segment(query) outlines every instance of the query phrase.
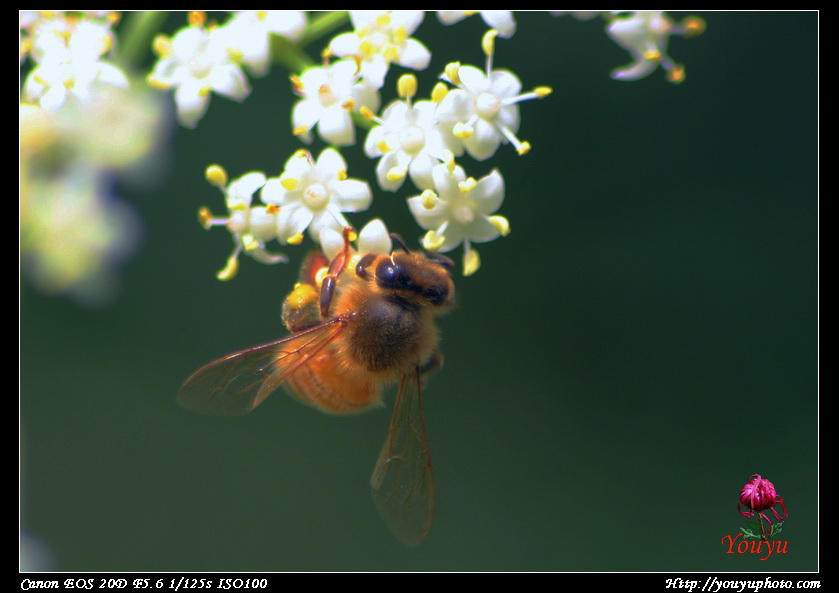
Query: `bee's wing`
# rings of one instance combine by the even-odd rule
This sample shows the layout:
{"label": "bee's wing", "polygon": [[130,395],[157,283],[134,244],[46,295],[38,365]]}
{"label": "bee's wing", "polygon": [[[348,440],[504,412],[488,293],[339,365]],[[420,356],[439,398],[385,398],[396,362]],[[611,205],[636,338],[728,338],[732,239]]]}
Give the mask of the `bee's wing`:
{"label": "bee's wing", "polygon": [[240,415],[251,411],[273,392],[293,373],[339,335],[346,325],[343,317],[337,317],[317,326],[294,334],[282,339],[243,350],[218,359],[201,368],[187,379],[177,394],[177,402],[183,407],[193,411],[214,415]]}
{"label": "bee's wing", "polygon": [[371,477],[373,499],[387,526],[405,544],[412,547],[419,545],[428,533],[432,523],[435,501],[432,467],[424,420],[419,368],[405,375],[401,379],[390,426],[389,432]]}

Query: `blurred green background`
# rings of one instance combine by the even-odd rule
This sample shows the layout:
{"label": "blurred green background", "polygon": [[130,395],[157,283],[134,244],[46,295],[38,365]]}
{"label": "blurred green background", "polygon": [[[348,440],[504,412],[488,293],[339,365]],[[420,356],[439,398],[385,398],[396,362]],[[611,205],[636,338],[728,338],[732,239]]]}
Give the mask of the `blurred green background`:
{"label": "blurred green background", "polygon": [[[300,143],[290,133],[291,94],[286,71],[276,64],[242,105],[215,96],[197,130],[176,129],[165,151],[168,168],[153,190],[124,184],[116,190],[139,211],[145,229],[140,250],[121,271],[121,292],[110,308],[90,309],[21,286],[20,348],[21,525],[52,552],[57,571],[806,571],[818,569],[817,164],[818,12],[702,12],[709,29],[697,39],[673,38],[669,53],[688,68],[684,84],[668,84],[660,70],[640,82],[613,82],[607,74],[630,57],[605,35],[602,22],[519,12],[516,36],[498,40],[494,65],[513,70],[527,87],[551,85],[551,97],[522,104],[520,137],[532,143],[532,153],[519,158],[509,145],[483,164],[463,158],[467,173],[479,177],[498,166],[507,184],[502,210],[513,226],[510,236],[479,247],[483,264],[476,276],[457,279],[458,308],[441,321],[446,368],[433,378],[424,397],[438,493],[435,525],[422,547],[407,550],[383,527],[370,498],[368,480],[389,423],[389,408],[347,418],[325,416],[278,393],[247,418],[208,418],[182,411],[174,402],[175,391],[192,370],[222,354],[281,336],[280,302],[291,286],[305,249],[287,250],[292,264],[269,267],[244,258],[238,278],[225,284],[214,279],[232,247],[227,232],[205,232],[195,220],[199,205],[222,212],[221,195],[202,179],[205,166],[221,162],[233,178],[255,168],[275,176]],[[789,551],[761,562],[755,554],[728,555],[720,540],[745,523],[735,509],[740,487],[756,472],[773,481],[791,513],[781,535]],[[448,61],[483,65],[479,16],[445,28],[430,14],[414,35],[432,49],[432,66],[419,76],[422,96]],[[373,209],[350,219],[360,225],[376,214],[415,245],[421,233],[407,213],[408,183],[397,195],[374,190]],[[357,147],[344,149],[351,177],[373,178],[374,164]],[[166,22],[170,33],[184,22],[179,13]],[[395,74],[390,73],[385,101],[393,97]],[[326,39],[307,48],[316,57]]]}

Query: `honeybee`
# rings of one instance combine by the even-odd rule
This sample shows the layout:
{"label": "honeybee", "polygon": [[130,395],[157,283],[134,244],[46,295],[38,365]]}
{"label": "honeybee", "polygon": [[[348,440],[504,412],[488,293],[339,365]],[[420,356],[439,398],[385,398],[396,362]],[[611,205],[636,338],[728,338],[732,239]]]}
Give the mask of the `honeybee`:
{"label": "honeybee", "polygon": [[319,251],[309,255],[302,265],[299,282],[283,302],[283,317],[291,336],[230,354],[199,369],[184,382],[177,395],[178,404],[193,411],[218,415],[236,415],[251,411],[281,386],[299,400],[329,414],[353,414],[381,404],[382,389],[394,383],[399,385],[390,427],[370,480],[375,504],[390,530],[405,544],[416,547],[426,536],[431,526],[435,501],[432,467],[422,408],[422,389],[429,372],[443,365],[435,319],[454,303],[454,286],[450,273],[453,263],[442,255],[411,252],[397,235],[390,235],[397,247],[391,254],[373,253],[353,257],[351,242],[352,230],[345,228],[343,249],[330,261]]}

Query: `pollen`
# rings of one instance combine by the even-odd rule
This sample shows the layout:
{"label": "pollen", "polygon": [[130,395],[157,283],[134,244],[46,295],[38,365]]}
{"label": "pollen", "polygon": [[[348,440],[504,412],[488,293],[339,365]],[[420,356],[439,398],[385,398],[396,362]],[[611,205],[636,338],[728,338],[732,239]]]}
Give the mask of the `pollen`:
{"label": "pollen", "polygon": [[286,301],[291,308],[297,310],[304,308],[315,302],[318,297],[318,293],[313,285],[301,283],[297,283],[292,291],[287,297]]}
{"label": "pollen", "polygon": [[464,253],[463,260],[463,276],[470,276],[476,272],[480,267],[480,258],[478,253],[475,249],[470,249]]}
{"label": "pollen", "polygon": [[298,245],[302,242],[304,237],[302,233],[299,232],[294,234],[287,238],[286,243],[293,245]]}
{"label": "pollen", "polygon": [[227,185],[228,176],[225,170],[221,165],[214,164],[207,167],[205,171],[205,177],[210,184],[215,186],[222,187]]}
{"label": "pollen", "polygon": [[206,21],[206,13],[202,11],[190,11],[188,17],[189,25],[194,26],[203,26]]}
{"label": "pollen", "polygon": [[433,88],[431,94],[431,101],[435,103],[440,103],[445,97],[448,93],[449,89],[445,84],[441,82],[437,82]]}
{"label": "pollen", "polygon": [[540,86],[534,88],[534,92],[538,98],[543,98],[551,94],[553,91],[552,87],[548,86]]}
{"label": "pollen", "polygon": [[445,68],[445,74],[449,81],[450,81],[454,84],[459,86],[461,83],[459,75],[460,62],[452,62],[447,64]]}
{"label": "pollen", "polygon": [[485,55],[490,56],[494,53],[495,39],[499,32],[497,29],[489,29],[484,35],[481,42],[481,46],[483,51]]}
{"label": "pollen", "polygon": [[412,98],[417,93],[417,78],[411,74],[404,74],[398,79],[397,88],[400,97],[408,99]]}
{"label": "pollen", "polygon": [[211,211],[206,207],[201,207],[198,212],[198,218],[199,222],[205,229],[209,230],[213,226],[212,224],[213,216]]}
{"label": "pollen", "polygon": [[217,279],[221,281],[227,281],[235,277],[238,271],[238,259],[236,253],[235,253],[229,257],[225,266],[223,269],[218,271],[216,275]]}
{"label": "pollen", "polygon": [[442,247],[445,241],[445,236],[441,234],[437,234],[435,230],[429,230],[425,235],[421,241],[424,248],[430,251],[436,251]]}
{"label": "pollen", "polygon": [[298,178],[282,175],[280,177],[280,183],[282,187],[288,191],[292,191],[297,188],[299,182]]}
{"label": "pollen", "polygon": [[489,221],[496,230],[503,236],[509,235],[511,229],[510,224],[507,218],[501,215],[493,215],[488,217]]}

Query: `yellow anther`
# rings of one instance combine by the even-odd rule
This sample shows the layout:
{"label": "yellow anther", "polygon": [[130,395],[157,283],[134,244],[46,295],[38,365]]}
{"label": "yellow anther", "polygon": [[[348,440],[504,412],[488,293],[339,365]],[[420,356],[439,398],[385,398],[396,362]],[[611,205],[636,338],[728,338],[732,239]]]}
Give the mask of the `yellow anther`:
{"label": "yellow anther", "polygon": [[377,141],[376,145],[380,152],[384,154],[385,153],[390,152],[392,149],[387,143],[384,139]]}
{"label": "yellow anther", "polygon": [[245,251],[250,252],[255,250],[259,248],[261,243],[256,239],[252,233],[247,233],[242,235],[241,240],[242,245]]}
{"label": "yellow anther", "polygon": [[403,25],[398,25],[393,32],[393,39],[394,43],[398,44],[402,44],[406,40],[408,36],[406,27]]}
{"label": "yellow anther", "polygon": [[483,51],[487,56],[491,56],[494,52],[495,39],[499,32],[497,29],[489,29],[484,35],[481,42],[481,46]]}
{"label": "yellow anther", "polygon": [[391,21],[390,11],[384,13],[377,16],[375,20],[376,25],[380,27],[385,27],[389,25]]}
{"label": "yellow anther", "polygon": [[235,277],[238,271],[238,261],[237,254],[233,253],[227,261],[225,267],[217,272],[216,276],[219,281],[227,281]]}
{"label": "yellow anther", "polygon": [[551,94],[553,91],[552,87],[546,86],[540,86],[535,88],[534,87],[534,91],[539,98],[543,98]]}
{"label": "yellow anther", "polygon": [[469,276],[475,273],[480,268],[480,258],[478,252],[475,250],[471,249],[464,252],[463,261],[463,276]]}
{"label": "yellow anther", "polygon": [[448,87],[442,82],[437,82],[433,88],[431,94],[431,101],[435,103],[440,103],[445,97],[449,91]]}
{"label": "yellow anther", "polygon": [[519,143],[516,149],[518,154],[521,155],[527,154],[531,149],[531,144],[527,141],[523,141]]}
{"label": "yellow anther", "polygon": [[351,98],[348,98],[342,103],[342,107],[348,110],[348,111],[352,111],[354,109],[355,105],[355,99]]}
{"label": "yellow anther", "polygon": [[374,112],[370,108],[364,105],[359,108],[359,113],[366,118],[371,120],[375,120],[376,116]]}
{"label": "yellow anther", "polygon": [[293,135],[299,136],[303,135],[307,133],[309,128],[304,124],[300,124],[298,125],[293,127],[292,131]]}
{"label": "yellow anther", "polygon": [[294,234],[287,238],[286,243],[293,245],[298,245],[303,242],[304,236],[302,233],[299,232]]}
{"label": "yellow anther", "polygon": [[451,62],[445,66],[445,74],[447,78],[451,82],[456,85],[460,85],[461,83],[459,75],[460,62]]}
{"label": "yellow anther", "polygon": [[292,191],[297,188],[299,184],[299,179],[283,175],[279,177],[281,186],[288,191]]}
{"label": "yellow anther", "polygon": [[207,167],[205,171],[205,179],[212,185],[222,187],[226,186],[228,178],[226,171],[221,165],[214,164]]}
{"label": "yellow anther", "polygon": [[298,94],[302,93],[304,85],[303,85],[302,81],[299,76],[295,75],[291,75],[289,78],[291,82],[293,91]]}
{"label": "yellow anther", "polygon": [[190,11],[188,15],[188,22],[190,26],[203,26],[206,21],[206,13],[202,11]]}
{"label": "yellow anther", "polygon": [[423,207],[427,210],[431,210],[435,208],[438,199],[438,195],[432,189],[427,189],[422,192],[421,197],[421,203]]}
{"label": "yellow anther", "polygon": [[147,83],[153,88],[159,90],[167,90],[171,87],[170,83],[162,80],[158,77],[153,74],[154,73],[149,73],[146,78]]}
{"label": "yellow anther", "polygon": [[390,181],[397,181],[402,179],[406,176],[407,172],[407,168],[403,166],[401,167],[393,167],[388,170],[386,174],[386,178]]}
{"label": "yellow anther", "polygon": [[278,213],[279,213],[280,209],[281,209],[279,205],[275,203],[270,203],[266,205],[266,214],[270,215],[274,215]]}
{"label": "yellow anther", "polygon": [[198,218],[199,222],[205,229],[209,230],[212,226],[212,220],[213,216],[210,210],[206,207],[201,207],[198,212]]}
{"label": "yellow anther", "polygon": [[473,190],[476,186],[477,182],[474,177],[468,177],[468,178],[458,183],[458,187],[461,193],[465,194]]}
{"label": "yellow anther", "polygon": [[203,97],[207,97],[210,93],[212,91],[212,87],[210,85],[206,85],[206,86],[200,88],[198,92],[199,96]]}
{"label": "yellow anther", "polygon": [[227,53],[229,58],[231,62],[238,64],[242,62],[243,58],[243,54],[241,50],[234,48],[227,48]]}
{"label": "yellow anther", "polygon": [[429,230],[425,235],[421,241],[424,248],[429,251],[436,251],[442,247],[445,241],[445,236],[441,234],[439,235],[433,230]]}
{"label": "yellow anther", "polygon": [[363,40],[359,45],[359,53],[364,56],[372,56],[375,52],[375,48],[371,42],[367,40]]}
{"label": "yellow anther", "polygon": [[685,70],[683,66],[679,65],[680,66],[675,66],[667,72],[667,80],[672,83],[677,84],[683,82],[685,78]]}
{"label": "yellow anther", "polygon": [[447,149],[444,156],[444,162],[446,165],[450,174],[455,170],[456,164],[455,160],[455,156],[453,152]]}
{"label": "yellow anther", "polygon": [[391,44],[386,45],[381,52],[386,62],[392,62],[398,60],[400,53],[399,48]]}
{"label": "yellow anther", "polygon": [[411,74],[405,74],[400,76],[397,83],[397,87],[399,96],[406,99],[412,98],[417,93],[417,80],[415,76]]}
{"label": "yellow anther", "polygon": [[644,58],[648,60],[654,60],[656,61],[661,59],[661,52],[656,49],[651,49],[644,52]]}
{"label": "yellow anther", "polygon": [[152,43],[152,47],[153,51],[158,57],[165,58],[171,57],[173,51],[171,39],[165,35],[160,34],[155,37]]}
{"label": "yellow anther", "polygon": [[346,169],[342,169],[337,172],[337,178],[340,180],[345,180],[349,177],[348,176]]}
{"label": "yellow anther", "polygon": [[465,139],[471,137],[474,133],[474,128],[462,122],[457,122],[453,127],[452,132],[454,136],[461,139]]}
{"label": "yellow anther", "polygon": [[501,215],[493,215],[488,218],[493,227],[502,235],[500,236],[505,236],[509,234],[511,229],[510,224],[507,218]]}

